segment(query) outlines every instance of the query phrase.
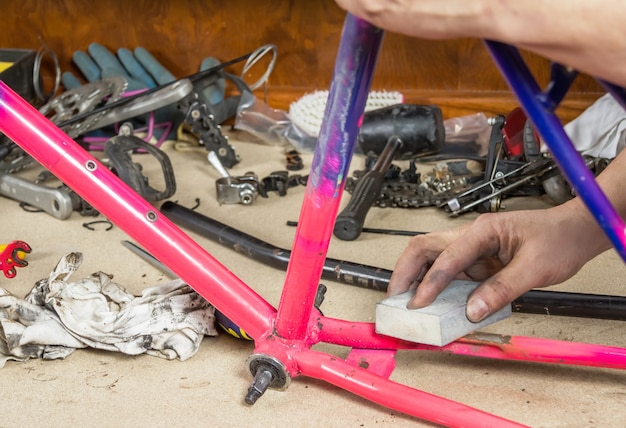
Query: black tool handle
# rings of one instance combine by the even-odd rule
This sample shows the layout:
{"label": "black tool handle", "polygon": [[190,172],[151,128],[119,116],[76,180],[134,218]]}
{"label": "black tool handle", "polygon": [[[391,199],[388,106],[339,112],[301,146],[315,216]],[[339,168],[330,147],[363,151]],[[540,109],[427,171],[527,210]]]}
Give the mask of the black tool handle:
{"label": "black tool handle", "polygon": [[377,160],[374,166],[359,179],[355,187],[348,204],[344,209],[337,217],[333,232],[336,237],[342,240],[350,241],[358,238],[362,232],[365,218],[369,210],[379,196],[384,182],[385,175],[390,166],[396,152],[402,145],[402,140],[394,135],[388,141],[383,151]]}

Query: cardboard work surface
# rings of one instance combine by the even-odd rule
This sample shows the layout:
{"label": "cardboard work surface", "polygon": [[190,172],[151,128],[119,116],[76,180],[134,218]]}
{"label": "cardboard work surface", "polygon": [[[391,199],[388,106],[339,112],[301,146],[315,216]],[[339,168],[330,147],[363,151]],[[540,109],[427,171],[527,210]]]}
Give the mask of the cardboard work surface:
{"label": "cardboard work surface", "polygon": [[[269,390],[253,407],[242,402],[251,379],[245,363],[254,345],[223,333],[216,337],[205,337],[197,354],[186,361],[170,361],[146,355],[135,356],[80,348],[64,360],[9,362],[0,371],[0,427],[35,426],[108,426],[122,427],[145,426],[269,426],[338,427],[432,426],[369,402],[323,382],[304,377],[294,378],[286,391]],[[397,353],[393,380],[535,427],[622,427],[626,418],[626,371],[493,360],[425,351]],[[81,217],[76,211],[69,219],[60,221],[44,213],[24,212],[17,202],[3,197],[0,201],[0,241],[24,240],[32,246],[28,267],[18,269],[15,279],[0,278],[0,286],[22,298],[38,280],[47,277],[59,259],[67,252],[81,251],[85,262],[73,278],[77,280],[99,270],[114,275],[114,280],[136,296],[145,288],[169,280],[163,273],[146,263],[119,243],[128,237],[117,227],[105,231],[105,225],[96,225],[89,231],[82,223],[104,218]],[[200,201],[197,211],[281,248],[290,248],[296,230],[285,223],[297,219],[305,187],[291,188],[283,198],[273,193],[249,206],[217,204],[214,182],[219,176],[201,151],[176,151],[170,146],[165,148],[173,163],[179,190],[170,199],[190,208]],[[626,346],[625,322],[515,313],[509,318],[484,329],[489,332],[620,346]],[[201,245],[272,304],[277,306],[285,273],[262,264],[200,236],[190,233]],[[346,242],[333,238],[327,257],[391,269],[410,237],[363,233],[357,241]],[[618,295],[626,295],[626,267],[612,250],[589,263],[577,276],[552,290]],[[367,217],[367,227],[432,231],[469,222],[477,216],[472,213],[453,219],[437,208],[407,209],[373,208]],[[325,315],[373,323],[376,303],[385,297],[383,292],[322,280],[328,289],[321,308]],[[260,177],[285,168],[282,148],[241,141],[235,133],[230,139],[243,161],[230,171],[233,176],[253,171]],[[518,198],[506,202],[508,209],[547,207],[545,199]],[[349,349],[319,344],[316,348],[345,358]],[[313,155],[303,154],[305,169],[297,173],[306,174]],[[356,156],[351,167],[362,170],[363,160]]]}

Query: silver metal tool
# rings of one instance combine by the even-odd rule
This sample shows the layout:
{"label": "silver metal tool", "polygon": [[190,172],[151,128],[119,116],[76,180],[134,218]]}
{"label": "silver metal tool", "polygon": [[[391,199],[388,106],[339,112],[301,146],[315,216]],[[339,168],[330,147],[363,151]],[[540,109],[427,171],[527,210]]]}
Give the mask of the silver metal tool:
{"label": "silver metal tool", "polygon": [[145,261],[157,268],[169,277],[174,278],[179,277],[165,265],[147,251],[139,246],[128,240],[121,241],[122,245],[126,247]]}
{"label": "silver metal tool", "polygon": [[215,152],[216,151],[209,151],[207,158],[208,160],[211,164],[219,173],[222,177],[230,177],[230,175],[226,168],[223,165],[219,159],[219,158]]}
{"label": "silver metal tool", "polygon": [[191,93],[193,86],[189,79],[181,79],[166,86],[146,95],[137,97],[130,101],[120,106],[112,108],[104,112],[97,119],[87,130],[89,131],[120,122],[151,112],[168,105],[176,103]]}
{"label": "silver metal tool", "polygon": [[0,194],[10,198],[27,204],[44,211],[56,218],[62,220],[69,218],[73,210],[73,201],[69,192],[61,189],[56,189],[43,186],[13,175],[0,173]]}

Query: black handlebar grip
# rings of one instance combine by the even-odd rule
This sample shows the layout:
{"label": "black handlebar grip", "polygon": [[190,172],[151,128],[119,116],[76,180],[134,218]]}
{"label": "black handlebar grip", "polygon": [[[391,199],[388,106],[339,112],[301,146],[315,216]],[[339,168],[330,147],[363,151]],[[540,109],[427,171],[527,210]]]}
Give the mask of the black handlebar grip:
{"label": "black handlebar grip", "polygon": [[337,217],[333,231],[334,235],[339,239],[348,241],[355,240],[360,236],[364,225],[365,218],[369,210],[379,196],[384,182],[385,175],[390,166],[396,152],[402,145],[402,140],[394,136],[389,139],[383,151],[372,168],[359,179],[352,193],[350,201],[344,209]]}

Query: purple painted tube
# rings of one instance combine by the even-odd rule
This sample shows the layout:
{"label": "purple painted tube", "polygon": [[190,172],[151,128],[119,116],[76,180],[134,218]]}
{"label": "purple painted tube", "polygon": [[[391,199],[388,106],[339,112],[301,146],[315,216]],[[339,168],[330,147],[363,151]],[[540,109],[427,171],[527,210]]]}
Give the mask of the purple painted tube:
{"label": "purple painted tube", "polygon": [[346,179],[352,154],[368,96],[377,58],[384,32],[365,21],[348,14],[344,26],[337,57],[324,118],[315,152],[294,241],[292,257],[288,267],[276,323],[276,331],[279,336],[289,339],[301,339],[305,337],[316,294]]}

